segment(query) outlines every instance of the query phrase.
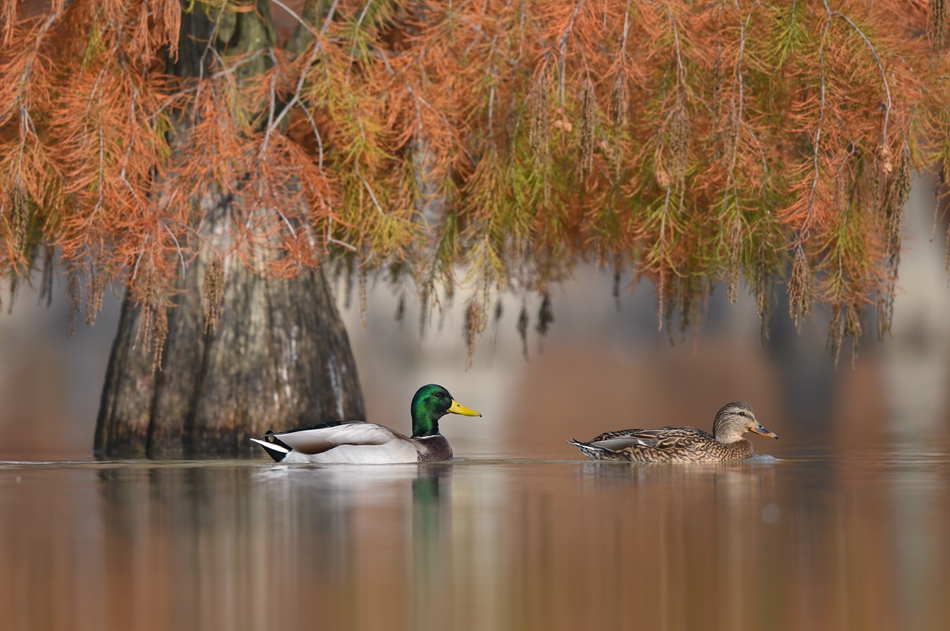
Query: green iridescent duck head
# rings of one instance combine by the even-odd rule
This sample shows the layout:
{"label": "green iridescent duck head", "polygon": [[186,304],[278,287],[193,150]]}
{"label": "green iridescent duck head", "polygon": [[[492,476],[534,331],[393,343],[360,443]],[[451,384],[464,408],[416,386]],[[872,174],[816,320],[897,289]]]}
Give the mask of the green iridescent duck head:
{"label": "green iridescent duck head", "polygon": [[444,387],[434,384],[430,384],[422,387],[416,392],[412,400],[411,407],[413,438],[431,436],[439,434],[439,419],[449,413],[467,416],[483,416],[479,413],[459,404]]}
{"label": "green iridescent duck head", "polygon": [[733,443],[742,439],[743,434],[749,432],[778,439],[777,435],[760,425],[756,419],[752,406],[744,402],[733,402],[725,405],[717,413],[713,427],[713,435],[716,440],[723,443]]}

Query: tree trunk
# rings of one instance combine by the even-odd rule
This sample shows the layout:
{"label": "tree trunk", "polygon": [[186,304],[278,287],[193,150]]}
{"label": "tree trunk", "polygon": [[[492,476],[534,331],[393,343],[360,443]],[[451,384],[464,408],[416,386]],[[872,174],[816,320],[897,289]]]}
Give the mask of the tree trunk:
{"label": "tree trunk", "polygon": [[328,284],[321,270],[308,270],[291,280],[266,279],[250,270],[233,256],[224,261],[224,299],[220,319],[213,333],[206,333],[201,284],[212,255],[203,250],[177,283],[180,290],[168,312],[168,334],[160,370],[152,370],[152,352],[135,341],[142,309],[126,298],[105,381],[93,449],[98,455],[163,457],[167,455],[236,454],[252,450],[249,437],[325,421],[365,418],[364,407],[354,359]]}
{"label": "tree trunk", "polygon": [[[198,254],[183,271],[172,306],[167,309],[168,329],[160,371],[153,370],[152,352],[136,341],[143,310],[126,297],[105,381],[93,449],[100,455],[151,456],[213,454],[235,454],[253,450],[249,437],[325,421],[365,418],[361,389],[348,339],[322,270],[312,268],[289,280],[266,279],[247,267],[233,254],[223,260],[224,299],[218,324],[211,333],[206,331],[203,283],[214,253],[234,250],[226,224],[229,207],[243,202],[237,198],[203,199],[200,242],[189,244]],[[254,12],[227,11],[216,24],[201,10],[183,13],[178,59],[169,63],[177,77],[197,77],[213,57],[206,50],[208,39],[217,34],[215,45],[223,55],[238,55],[275,45],[268,0],[257,0]],[[251,76],[266,69],[268,56],[261,55],[238,69],[239,76]],[[309,22],[321,15],[321,0],[308,0],[304,13]],[[300,32],[293,39],[301,49],[307,42]],[[183,120],[179,133],[188,134],[188,120]]]}

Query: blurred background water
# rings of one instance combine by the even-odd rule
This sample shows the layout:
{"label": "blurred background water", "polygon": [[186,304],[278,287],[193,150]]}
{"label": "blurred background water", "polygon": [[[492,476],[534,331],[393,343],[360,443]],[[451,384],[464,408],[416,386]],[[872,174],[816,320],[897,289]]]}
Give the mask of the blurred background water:
{"label": "blurred background water", "polygon": [[[542,345],[531,323],[527,361],[515,328],[521,297],[506,297],[499,325],[480,339],[469,371],[462,334],[464,295],[419,338],[418,307],[409,299],[403,320],[395,319],[400,292],[381,284],[369,292],[364,329],[356,304],[342,311],[357,360],[369,419],[408,433],[410,396],[424,382],[444,384],[460,402],[485,414],[481,419],[450,417],[441,425],[460,462],[426,466],[289,468],[260,461],[98,463],[91,459],[91,444],[102,384],[118,317],[119,300],[109,297],[95,327],[79,326],[67,342],[67,306],[61,280],[49,309],[22,287],[14,307],[5,283],[0,335],[0,627],[18,629],[270,629],[285,625],[337,629],[555,629],[643,627],[662,629],[950,629],[950,407],[950,306],[941,223],[934,241],[932,182],[916,185],[907,215],[893,336],[883,343],[865,337],[852,368],[847,342],[837,369],[825,346],[828,314],[818,309],[796,334],[779,287],[768,341],[762,344],[750,296],[728,305],[723,287],[710,298],[703,328],[670,345],[668,331],[658,332],[653,288],[645,284],[614,302],[612,277],[585,266],[552,294],[555,321]],[[619,466],[584,463],[565,439],[585,439],[607,429],[683,424],[709,429],[716,409],[730,400],[747,400],[780,441],[753,438],[762,458],[708,467]],[[527,298],[533,321],[539,301]]]}

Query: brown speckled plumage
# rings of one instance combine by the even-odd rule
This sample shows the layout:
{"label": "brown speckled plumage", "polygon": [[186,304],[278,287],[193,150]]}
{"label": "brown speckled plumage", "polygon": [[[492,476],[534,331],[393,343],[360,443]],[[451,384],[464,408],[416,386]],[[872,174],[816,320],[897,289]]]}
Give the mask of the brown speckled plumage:
{"label": "brown speckled plumage", "polygon": [[630,461],[644,463],[668,463],[713,462],[748,458],[755,454],[752,443],[742,438],[743,433],[750,432],[777,438],[775,434],[758,424],[751,405],[741,402],[734,402],[722,407],[716,415],[712,435],[702,430],[686,427],[665,427],[657,429],[633,429],[605,432],[588,442],[583,442],[572,439],[568,441],[592,460]]}

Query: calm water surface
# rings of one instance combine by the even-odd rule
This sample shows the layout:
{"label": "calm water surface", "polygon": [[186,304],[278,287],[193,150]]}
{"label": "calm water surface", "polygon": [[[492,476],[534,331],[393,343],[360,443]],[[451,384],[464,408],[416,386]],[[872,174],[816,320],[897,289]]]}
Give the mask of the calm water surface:
{"label": "calm water surface", "polygon": [[950,448],[929,443],[838,452],[792,450],[796,455],[709,466],[637,466],[570,461],[462,460],[432,465],[288,467],[258,461],[146,462],[1,462],[0,474],[0,628],[11,629],[502,629],[945,629],[950,628]]}

